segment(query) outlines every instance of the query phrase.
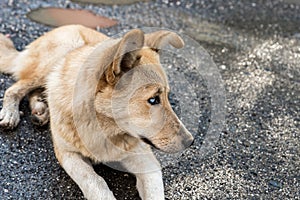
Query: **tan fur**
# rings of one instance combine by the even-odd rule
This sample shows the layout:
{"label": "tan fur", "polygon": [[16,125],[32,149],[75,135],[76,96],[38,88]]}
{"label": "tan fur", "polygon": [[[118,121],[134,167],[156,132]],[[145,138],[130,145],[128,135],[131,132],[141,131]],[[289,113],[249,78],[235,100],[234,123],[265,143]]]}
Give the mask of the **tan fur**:
{"label": "tan fur", "polygon": [[[160,167],[151,150],[144,142],[150,143],[156,148],[166,152],[177,152],[189,146],[193,142],[193,137],[185,128],[172,109],[168,100],[169,87],[166,75],[160,63],[157,51],[165,45],[171,45],[177,48],[183,47],[183,40],[176,34],[169,31],[160,31],[149,34],[145,34],[137,29],[129,32],[119,39],[110,39],[105,35],[79,25],[73,25],[57,28],[34,41],[23,51],[19,53],[13,50],[11,41],[3,36],[0,37],[0,48],[1,56],[6,58],[0,61],[0,71],[13,74],[17,81],[13,86],[6,91],[3,106],[0,115],[0,125],[12,128],[16,126],[19,121],[18,107],[21,99],[29,93],[30,106],[36,123],[42,125],[47,123],[50,111],[50,123],[56,157],[64,169],[79,186],[87,199],[115,199],[104,180],[94,172],[89,160],[96,162],[118,161],[129,171],[137,175],[137,188],[142,199],[164,199],[163,188]],[[158,99],[158,103],[151,105],[149,100],[154,98]],[[7,50],[7,56],[1,55]]]}
{"label": "tan fur", "polygon": [[43,88],[39,88],[29,93],[29,104],[31,111],[31,117],[32,121],[34,124],[42,126],[48,123],[49,119],[49,111],[44,92],[44,90]]}
{"label": "tan fur", "polygon": [[11,65],[11,61],[16,57],[18,53],[14,47],[14,46],[11,40],[7,37],[1,34],[0,35],[0,53],[1,67],[1,71],[5,73],[9,73],[9,74],[13,73],[12,67]]}

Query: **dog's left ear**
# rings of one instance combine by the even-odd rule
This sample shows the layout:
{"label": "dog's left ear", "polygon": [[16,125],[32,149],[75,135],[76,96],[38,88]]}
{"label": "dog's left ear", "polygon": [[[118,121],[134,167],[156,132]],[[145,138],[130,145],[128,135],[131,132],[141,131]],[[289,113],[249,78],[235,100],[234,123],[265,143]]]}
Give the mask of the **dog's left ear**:
{"label": "dog's left ear", "polygon": [[154,33],[145,34],[145,45],[149,47],[158,50],[163,48],[167,45],[171,45],[176,48],[181,48],[184,46],[184,42],[180,36],[174,32],[162,30],[161,31],[153,32]]}
{"label": "dog's left ear", "polygon": [[111,85],[112,85],[117,81],[116,77],[120,75],[122,71],[128,71],[132,66],[133,68],[133,63],[138,59],[137,50],[141,49],[143,47],[144,43],[144,32],[138,29],[134,29],[125,34],[121,40],[116,45],[116,50],[115,52],[113,61],[110,67],[106,70],[105,75],[106,73],[106,81]]}

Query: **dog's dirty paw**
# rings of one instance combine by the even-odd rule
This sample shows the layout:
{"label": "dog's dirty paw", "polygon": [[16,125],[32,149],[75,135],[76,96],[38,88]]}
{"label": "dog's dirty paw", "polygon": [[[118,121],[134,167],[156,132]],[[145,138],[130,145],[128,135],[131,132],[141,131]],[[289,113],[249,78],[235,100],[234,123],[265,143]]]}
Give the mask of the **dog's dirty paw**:
{"label": "dog's dirty paw", "polygon": [[116,200],[116,199],[113,194],[109,191],[110,192],[105,192],[103,191],[98,194],[96,193],[92,194],[92,196],[89,196],[88,194],[87,199],[91,200],[89,199],[94,200],[99,199],[112,200]]}
{"label": "dog's dirty paw", "polygon": [[48,107],[46,103],[42,101],[36,101],[32,107],[31,117],[32,123],[39,126],[43,126],[48,123],[49,119],[49,111]]}
{"label": "dog's dirty paw", "polygon": [[31,111],[31,115],[30,117],[33,124],[40,126],[42,126],[48,123],[49,119],[49,111],[47,103],[43,92],[45,90],[41,89],[36,89],[38,90],[35,90],[29,94],[29,103]]}
{"label": "dog's dirty paw", "polygon": [[18,124],[20,120],[20,115],[18,110],[10,109],[3,108],[0,113],[0,126],[11,129],[15,128]]}

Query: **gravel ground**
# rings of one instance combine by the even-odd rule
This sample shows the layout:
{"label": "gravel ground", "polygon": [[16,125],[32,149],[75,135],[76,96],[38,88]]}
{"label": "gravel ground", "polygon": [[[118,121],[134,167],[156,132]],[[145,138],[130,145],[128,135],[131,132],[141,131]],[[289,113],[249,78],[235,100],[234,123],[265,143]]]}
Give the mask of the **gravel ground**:
{"label": "gravel ground", "polygon": [[[211,126],[213,105],[212,93],[205,81],[205,76],[193,76],[191,64],[179,59],[164,59],[166,67],[180,64],[180,68],[174,68],[173,72],[183,72],[192,87],[199,110],[196,121],[191,118],[185,119],[188,125],[197,126],[195,145],[164,166],[163,173],[167,199],[300,199],[300,80],[300,3],[293,0],[280,1],[276,0],[255,1],[233,0],[224,1],[206,0],[181,1],[171,0],[154,1],[120,6],[100,6],[73,3],[69,1],[3,0],[0,4],[0,32],[11,35],[17,49],[21,50],[30,42],[52,28],[32,22],[26,18],[26,13],[33,9],[50,6],[87,9],[99,14],[120,20],[119,25],[100,31],[111,35],[137,27],[163,27],[173,29],[198,41],[211,56],[215,62],[222,77],[226,93],[226,122],[210,154],[204,157],[201,150]],[[28,102],[26,98],[21,104],[21,110],[24,114],[18,128],[13,131],[0,130],[0,154],[1,158],[0,173],[0,199],[84,199],[79,189],[59,165],[54,156],[49,127],[40,128],[31,124],[29,117]],[[113,170],[103,165],[96,165],[95,170],[104,177],[118,199],[139,199],[135,186],[135,178],[130,174]],[[5,90],[14,82],[9,76],[0,74],[0,97],[2,101]],[[189,101],[180,102],[174,93],[172,103],[182,117],[186,112],[180,113],[180,106],[187,104],[190,110],[196,110]]]}

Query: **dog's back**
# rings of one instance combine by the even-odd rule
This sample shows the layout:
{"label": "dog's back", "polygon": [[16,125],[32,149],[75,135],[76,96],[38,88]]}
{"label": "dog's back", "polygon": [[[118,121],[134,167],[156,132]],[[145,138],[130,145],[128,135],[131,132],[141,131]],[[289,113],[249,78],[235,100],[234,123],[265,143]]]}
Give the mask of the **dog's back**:
{"label": "dog's back", "polygon": [[81,46],[94,44],[102,41],[108,38],[107,36],[98,32],[80,25],[69,25],[57,28],[47,33],[31,43],[21,52],[17,52],[14,48],[11,40],[3,35],[0,35],[0,57],[6,59],[1,59],[0,64],[0,71],[5,73],[12,74],[17,80],[22,79],[34,79],[44,77],[49,73],[55,62],[64,57],[69,52]]}
{"label": "dog's back", "polygon": [[18,53],[16,49],[15,49],[12,41],[10,40],[8,35],[6,36],[2,34],[0,34],[0,70],[1,72],[9,74],[13,74],[15,72],[12,65],[12,61],[17,57]]}
{"label": "dog's back", "polygon": [[[45,87],[47,76],[52,71],[55,66],[57,61],[61,60],[68,52],[85,45],[91,45],[105,40],[108,37],[94,30],[78,25],[69,25],[60,27],[49,32],[39,38],[26,47],[26,49],[20,52],[15,49],[11,40],[7,37],[1,34],[0,35],[0,72],[11,74],[18,81],[6,90],[3,102],[3,107],[0,113],[0,126],[8,128],[13,128],[17,126],[20,120],[19,109],[19,104],[24,96],[37,89]],[[41,109],[40,103],[36,100],[42,98],[42,93],[38,93],[31,93],[35,95],[29,95],[30,106],[33,113],[32,119],[41,125],[45,124],[48,121],[46,116],[48,116],[46,109]]]}

